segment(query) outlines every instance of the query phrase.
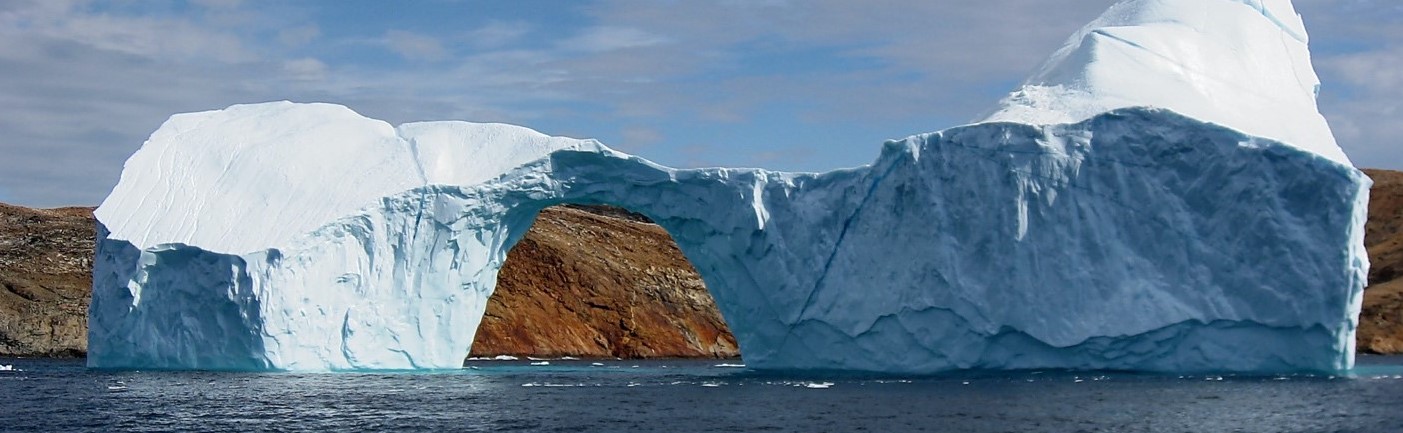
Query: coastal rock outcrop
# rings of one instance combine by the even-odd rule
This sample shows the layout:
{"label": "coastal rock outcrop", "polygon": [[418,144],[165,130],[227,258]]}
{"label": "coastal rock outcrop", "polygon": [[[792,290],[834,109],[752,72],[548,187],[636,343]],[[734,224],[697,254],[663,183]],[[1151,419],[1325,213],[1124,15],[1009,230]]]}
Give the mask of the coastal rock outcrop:
{"label": "coastal rock outcrop", "polygon": [[87,310],[89,305],[94,232],[91,208],[32,209],[0,203],[0,356],[79,356],[86,352],[87,340]]}
{"label": "coastal rock outcrop", "polygon": [[737,345],[701,279],[663,229],[639,217],[609,209],[556,206],[543,210],[525,237],[510,250],[472,346],[472,356],[510,355],[544,357],[566,356],[640,358],[705,357],[719,358],[740,356]]}
{"label": "coastal rock outcrop", "polygon": [[1359,351],[1366,353],[1395,354],[1403,353],[1403,172],[1384,170],[1369,170],[1364,170],[1375,182],[1370,194],[1369,213],[1365,241],[1372,264],[1369,275],[1369,284],[1364,293],[1358,336]]}

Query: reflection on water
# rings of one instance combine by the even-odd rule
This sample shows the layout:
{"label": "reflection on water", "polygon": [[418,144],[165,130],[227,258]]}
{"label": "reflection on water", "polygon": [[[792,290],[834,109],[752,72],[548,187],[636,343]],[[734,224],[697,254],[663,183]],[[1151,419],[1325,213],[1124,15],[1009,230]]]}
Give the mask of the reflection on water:
{"label": "reflection on water", "polygon": [[404,431],[857,431],[1119,431],[1403,431],[1403,357],[1361,357],[1359,368],[1345,376],[1295,375],[1244,377],[1228,375],[1150,375],[1121,373],[1044,371],[964,373],[937,377],[845,377],[763,374],[737,366],[738,362],[688,361],[553,360],[547,365],[530,365],[537,360],[471,362],[464,370],[430,372],[305,374],[289,373],[135,372],[90,371],[72,360],[0,359],[14,369],[0,372],[0,429],[8,431],[349,431],[385,430]]}

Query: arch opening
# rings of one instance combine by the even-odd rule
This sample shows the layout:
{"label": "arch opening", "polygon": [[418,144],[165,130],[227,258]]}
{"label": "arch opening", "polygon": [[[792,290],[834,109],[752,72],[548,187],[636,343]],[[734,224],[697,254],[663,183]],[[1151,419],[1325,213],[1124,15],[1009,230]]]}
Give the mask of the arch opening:
{"label": "arch opening", "polygon": [[589,204],[562,204],[544,208],[535,216],[528,232],[510,248],[473,340],[468,359],[502,356],[554,358],[567,356],[585,358],[737,358],[741,355],[735,338],[700,275],[666,230],[644,215],[620,207]]}

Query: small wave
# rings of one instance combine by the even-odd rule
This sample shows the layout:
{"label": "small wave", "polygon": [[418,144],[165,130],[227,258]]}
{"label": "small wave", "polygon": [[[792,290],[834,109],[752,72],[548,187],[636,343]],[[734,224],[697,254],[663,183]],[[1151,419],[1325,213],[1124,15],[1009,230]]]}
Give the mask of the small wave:
{"label": "small wave", "polygon": [[718,368],[744,368],[747,366],[744,364],[739,364],[724,363],[718,364],[712,366]]}

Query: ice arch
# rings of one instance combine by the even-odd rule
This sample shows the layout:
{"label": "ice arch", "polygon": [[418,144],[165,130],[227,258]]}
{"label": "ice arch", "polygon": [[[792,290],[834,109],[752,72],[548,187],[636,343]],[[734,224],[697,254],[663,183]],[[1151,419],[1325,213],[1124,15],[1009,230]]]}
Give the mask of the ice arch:
{"label": "ice arch", "polygon": [[240,254],[176,243],[137,246],[106,226],[126,207],[103,205],[88,363],[99,367],[323,370],[457,367],[469,346],[505,255],[544,207],[565,202],[617,205],[645,214],[667,230],[703,277],[751,366],[758,368],[919,373],[961,368],[1107,368],[1164,371],[1203,370],[1264,371],[1343,369],[1352,363],[1353,331],[1362,279],[1361,203],[1369,182],[1356,170],[1298,149],[1154,109],[1127,109],[1075,124],[1043,128],[1003,123],[980,124],[889,142],[871,166],[820,174],[792,174],[753,169],[671,169],[597,145],[563,147],[479,184],[432,184],[392,194],[268,249]]}
{"label": "ice arch", "polygon": [[755,368],[927,373],[951,369],[1075,368],[1168,371],[1333,371],[1352,367],[1355,328],[1368,264],[1362,240],[1369,179],[1349,164],[1314,105],[1316,80],[1303,34],[1288,0],[1125,0],[1076,35],[1039,72],[982,122],[887,143],[871,165],[815,175],[743,169],[673,170],[589,141],[549,137],[516,126],[439,122],[390,126],[334,105],[271,103],[174,116],[128,161],[118,186],[98,210],[99,236],[90,322],[89,365],[99,367],[327,370],[456,367],[467,350],[505,254],[543,207],[564,201],[618,205],[644,213],[664,227],[704,278],[750,365]]}

